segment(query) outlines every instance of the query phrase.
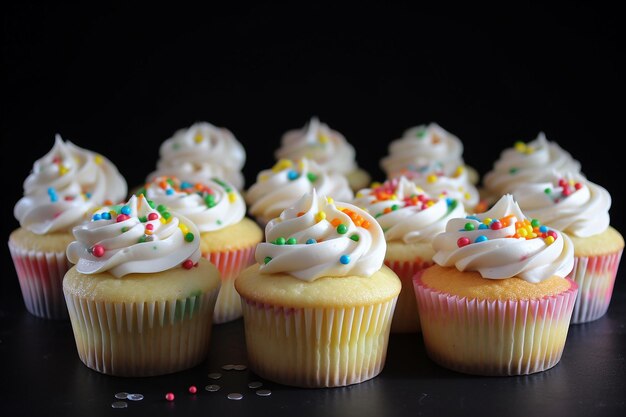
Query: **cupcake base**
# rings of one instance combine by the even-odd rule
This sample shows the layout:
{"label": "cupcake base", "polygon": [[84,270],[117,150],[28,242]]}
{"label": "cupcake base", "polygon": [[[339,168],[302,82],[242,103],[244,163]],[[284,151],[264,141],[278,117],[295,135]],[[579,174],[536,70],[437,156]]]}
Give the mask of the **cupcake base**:
{"label": "cupcake base", "polygon": [[385,260],[385,264],[393,270],[401,280],[402,286],[398,299],[391,326],[391,333],[412,333],[421,331],[420,321],[413,284],[413,278],[415,274],[432,264],[432,262],[422,262],[420,259],[412,261],[393,261]]}
{"label": "cupcake base", "polygon": [[467,374],[501,376],[530,374],[546,370],[556,365],[560,360],[565,344],[578,287],[573,280],[567,279],[570,283],[569,289],[555,295],[526,300],[495,300],[470,298],[453,295],[425,286],[418,272],[413,281],[421,320],[423,338],[428,356],[435,362],[446,368]]}

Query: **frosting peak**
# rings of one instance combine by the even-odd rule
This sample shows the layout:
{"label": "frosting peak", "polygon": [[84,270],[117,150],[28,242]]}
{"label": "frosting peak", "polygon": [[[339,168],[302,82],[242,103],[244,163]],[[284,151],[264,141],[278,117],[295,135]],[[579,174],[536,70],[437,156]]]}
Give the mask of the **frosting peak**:
{"label": "frosting peak", "polygon": [[73,232],[76,240],[69,244],[66,252],[69,260],[76,265],[78,272],[85,274],[93,274],[108,271],[118,278],[131,273],[147,273],[164,271],[179,266],[188,269],[192,268],[200,259],[199,233],[195,224],[179,214],[172,212],[166,207],[161,205],[155,208],[153,203],[142,196],[138,197],[133,195],[126,204],[103,207],[94,213],[90,222],[74,227]]}
{"label": "frosting peak", "polygon": [[36,234],[42,234],[59,231],[69,231],[75,225],[88,220],[88,213],[96,207],[109,201],[118,202],[126,197],[127,183],[115,166],[107,158],[94,152],[78,147],[69,141],[65,141],[57,133],[52,149],[33,164],[33,168],[23,184],[24,195],[14,207],[14,215],[21,225]]}
{"label": "frosting peak", "polygon": [[302,280],[311,281],[326,276],[338,277],[355,275],[360,276],[370,276],[382,267],[386,249],[386,244],[382,230],[376,221],[365,211],[351,204],[336,201],[319,194],[314,190],[305,194],[293,205],[283,211],[281,215],[268,223],[265,230],[266,241],[257,245],[255,257],[260,266],[260,273],[287,273]]}
{"label": "frosting peak", "polygon": [[461,271],[478,271],[484,278],[499,279],[508,278],[516,276],[530,282],[536,283],[553,276],[567,277],[574,265],[573,245],[568,236],[557,230],[548,228],[536,219],[528,220],[511,194],[504,194],[491,209],[484,213],[452,219],[446,224],[446,230],[435,237],[433,247],[436,252],[432,260],[442,266],[454,266]]}

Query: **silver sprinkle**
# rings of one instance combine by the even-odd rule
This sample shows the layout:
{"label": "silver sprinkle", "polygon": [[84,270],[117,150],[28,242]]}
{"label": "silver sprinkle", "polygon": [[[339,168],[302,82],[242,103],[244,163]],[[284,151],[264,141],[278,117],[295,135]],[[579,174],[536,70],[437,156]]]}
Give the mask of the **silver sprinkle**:
{"label": "silver sprinkle", "polygon": [[127,408],[128,406],[127,402],[123,401],[116,401],[111,404],[111,407],[114,408],[118,409],[119,408]]}
{"label": "silver sprinkle", "polygon": [[209,378],[214,379],[219,379],[223,376],[219,373],[209,373],[208,376]]}
{"label": "silver sprinkle", "polygon": [[252,389],[260,388],[263,384],[262,382],[258,381],[255,381],[248,383],[248,387]]}
{"label": "silver sprinkle", "polygon": [[271,390],[267,389],[263,389],[261,390],[257,390],[256,393],[259,396],[270,396],[271,394]]}
{"label": "silver sprinkle", "polygon": [[205,386],[205,390],[211,392],[215,392],[219,390],[220,388],[220,386],[218,385],[210,384]]}
{"label": "silver sprinkle", "polygon": [[228,364],[227,365],[223,365],[221,368],[224,370],[233,370],[235,366],[236,365]]}
{"label": "silver sprinkle", "polygon": [[239,371],[247,369],[248,368],[244,365],[240,364],[236,365],[234,365],[233,368],[234,370],[238,370]]}
{"label": "silver sprinkle", "polygon": [[244,396],[240,393],[229,393],[227,396],[228,399],[233,400],[241,400],[243,397]]}
{"label": "silver sprinkle", "polygon": [[125,399],[127,398],[129,394],[126,392],[120,392],[115,394],[115,398],[120,399]]}
{"label": "silver sprinkle", "polygon": [[136,393],[132,393],[134,394],[128,394],[127,399],[131,400],[132,401],[140,401],[144,399],[144,397],[142,394]]}

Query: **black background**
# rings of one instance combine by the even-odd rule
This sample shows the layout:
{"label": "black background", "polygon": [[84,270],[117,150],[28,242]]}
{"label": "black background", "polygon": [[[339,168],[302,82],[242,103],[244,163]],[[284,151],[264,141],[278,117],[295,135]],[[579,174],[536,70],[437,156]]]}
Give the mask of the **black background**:
{"label": "black background", "polygon": [[[253,6],[207,4],[200,8],[150,5],[141,7],[104,2],[91,6],[23,3],[3,7],[2,115],[3,231],[5,238],[18,226],[12,211],[34,161],[50,151],[56,133],[80,146],[102,153],[115,163],[131,187],[142,182],[155,167],[159,145],[176,130],[202,120],[230,129],[247,150],[246,186],[252,184],[259,170],[271,167],[283,131],[301,127],[314,115],[344,134],[357,151],[357,162],[377,180],[383,180],[378,163],[391,140],[398,138],[406,128],[433,121],[459,137],[465,145],[464,161],[484,174],[503,150],[518,140],[531,141],[541,130],[580,161],[586,177],[608,189],[612,196],[611,223],[624,233],[623,167],[624,73],[623,23],[617,10],[573,4],[563,7],[517,5],[516,9],[460,7],[453,4],[425,7],[419,3],[374,3],[342,6],[332,3],[283,3],[256,2]],[[2,317],[24,310],[7,248],[2,254],[5,270],[1,280]],[[623,291],[626,285],[618,279],[615,291]]]}

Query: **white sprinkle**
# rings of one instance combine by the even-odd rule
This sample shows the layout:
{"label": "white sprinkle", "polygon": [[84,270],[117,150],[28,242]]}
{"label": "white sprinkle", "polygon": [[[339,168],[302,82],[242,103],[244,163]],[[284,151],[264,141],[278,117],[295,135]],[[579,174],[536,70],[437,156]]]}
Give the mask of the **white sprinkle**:
{"label": "white sprinkle", "polygon": [[263,384],[262,382],[258,381],[255,381],[248,383],[248,387],[252,389],[260,388]]}
{"label": "white sprinkle", "polygon": [[244,396],[240,393],[229,393],[227,396],[228,399],[233,400],[241,400],[243,397]]}
{"label": "white sprinkle", "polygon": [[219,385],[209,384],[211,385],[206,385],[205,388],[206,391],[213,392],[217,391],[221,388],[220,387]]}
{"label": "white sprinkle", "polygon": [[115,394],[115,398],[120,399],[125,399],[127,398],[129,394],[126,392],[120,392]]}
{"label": "white sprinkle", "polygon": [[208,376],[209,378],[214,379],[220,379],[222,376],[222,374],[218,373],[209,373]]}
{"label": "white sprinkle", "polygon": [[128,406],[128,404],[124,401],[116,401],[111,404],[111,407],[114,408],[118,409],[119,408],[127,408]]}
{"label": "white sprinkle", "polygon": [[263,389],[261,390],[257,390],[256,393],[259,396],[269,396],[271,395],[271,391],[267,389]]}
{"label": "white sprinkle", "polygon": [[144,397],[142,394],[136,393],[132,393],[134,394],[128,394],[127,399],[131,400],[132,401],[140,401],[144,399]]}

